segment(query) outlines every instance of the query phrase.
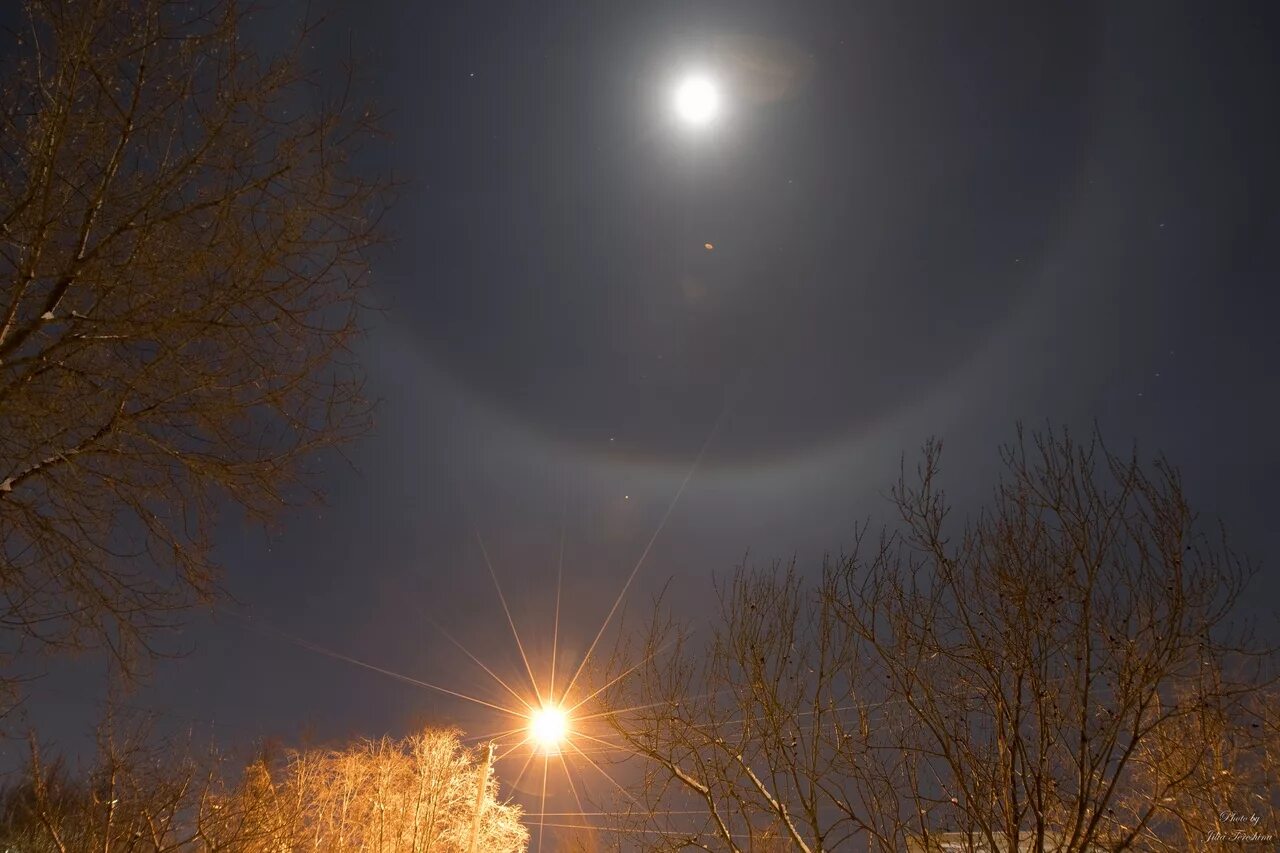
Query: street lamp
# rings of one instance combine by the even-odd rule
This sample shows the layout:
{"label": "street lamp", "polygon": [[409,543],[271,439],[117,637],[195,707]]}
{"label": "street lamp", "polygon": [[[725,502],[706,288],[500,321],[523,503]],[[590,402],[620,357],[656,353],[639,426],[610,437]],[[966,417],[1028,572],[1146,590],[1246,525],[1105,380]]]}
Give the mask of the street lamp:
{"label": "street lamp", "polygon": [[561,744],[569,732],[569,722],[567,712],[560,705],[545,705],[531,713],[529,720],[529,737],[546,755],[559,754]]}

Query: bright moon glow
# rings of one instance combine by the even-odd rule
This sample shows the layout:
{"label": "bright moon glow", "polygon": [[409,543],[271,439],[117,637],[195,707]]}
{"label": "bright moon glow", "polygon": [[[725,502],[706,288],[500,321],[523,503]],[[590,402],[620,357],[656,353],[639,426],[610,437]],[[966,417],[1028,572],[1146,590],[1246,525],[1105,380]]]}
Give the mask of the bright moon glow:
{"label": "bright moon glow", "polygon": [[677,114],[687,123],[695,125],[705,125],[714,119],[719,112],[720,98],[716,87],[710,79],[702,76],[693,76],[682,81],[676,89],[674,102]]}
{"label": "bright moon glow", "polygon": [[538,747],[547,754],[557,754],[560,750],[560,745],[568,733],[568,722],[567,715],[563,708],[554,706],[547,706],[533,712],[530,718],[529,732],[531,738]]}

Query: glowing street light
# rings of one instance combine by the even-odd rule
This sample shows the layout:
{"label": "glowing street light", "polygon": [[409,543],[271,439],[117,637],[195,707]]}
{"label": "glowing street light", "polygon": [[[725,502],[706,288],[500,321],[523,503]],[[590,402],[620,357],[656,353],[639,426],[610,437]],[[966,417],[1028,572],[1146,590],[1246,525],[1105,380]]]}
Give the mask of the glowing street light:
{"label": "glowing street light", "polygon": [[558,754],[562,744],[569,732],[569,722],[567,713],[561,706],[550,705],[534,710],[529,717],[529,737],[538,748],[548,755]]}

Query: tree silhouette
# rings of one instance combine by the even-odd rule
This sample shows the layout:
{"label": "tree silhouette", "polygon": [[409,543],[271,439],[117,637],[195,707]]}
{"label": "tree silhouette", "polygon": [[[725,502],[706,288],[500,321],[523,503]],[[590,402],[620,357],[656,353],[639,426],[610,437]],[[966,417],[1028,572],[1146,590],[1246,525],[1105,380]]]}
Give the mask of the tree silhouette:
{"label": "tree silhouette", "polygon": [[355,436],[368,422],[349,348],[357,332],[366,256],[386,197],[386,183],[359,178],[349,162],[370,131],[369,116],[342,92],[329,97],[310,79],[299,58],[308,30],[276,58],[255,54],[234,1],[31,0],[14,39],[0,94],[0,457],[0,652],[105,646],[127,670],[143,659],[154,630],[215,591],[216,573],[209,557],[210,529],[219,508],[236,507],[261,520],[312,491],[300,474],[317,451]]}
{"label": "tree silhouette", "polygon": [[711,640],[696,646],[681,626],[658,613],[645,634],[620,646],[613,671],[638,668],[609,695],[614,730],[645,766],[633,793],[644,808],[619,817],[621,833],[647,839],[646,849],[769,850],[1061,850],[1186,849],[1205,845],[1217,813],[1273,808],[1274,713],[1266,719],[1266,657],[1230,621],[1252,569],[1233,554],[1222,535],[1199,526],[1173,467],[1111,452],[1097,436],[1081,445],[1065,434],[1022,436],[1003,452],[1004,475],[987,507],[965,522],[953,518],[939,483],[941,446],[929,443],[913,478],[904,473],[891,496],[901,522],[875,538],[863,531],[851,556],[827,563],[815,584],[794,570],[741,571],[719,587],[719,614]]}

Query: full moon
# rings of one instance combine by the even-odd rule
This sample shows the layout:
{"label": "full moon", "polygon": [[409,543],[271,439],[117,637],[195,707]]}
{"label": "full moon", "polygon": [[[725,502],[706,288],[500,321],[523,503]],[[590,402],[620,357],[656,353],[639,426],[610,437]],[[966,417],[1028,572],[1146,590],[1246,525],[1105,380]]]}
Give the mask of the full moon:
{"label": "full moon", "polygon": [[712,80],[704,76],[691,76],[680,82],[675,91],[674,104],[677,115],[685,122],[692,125],[705,125],[714,119],[719,112],[720,102],[719,92]]}

